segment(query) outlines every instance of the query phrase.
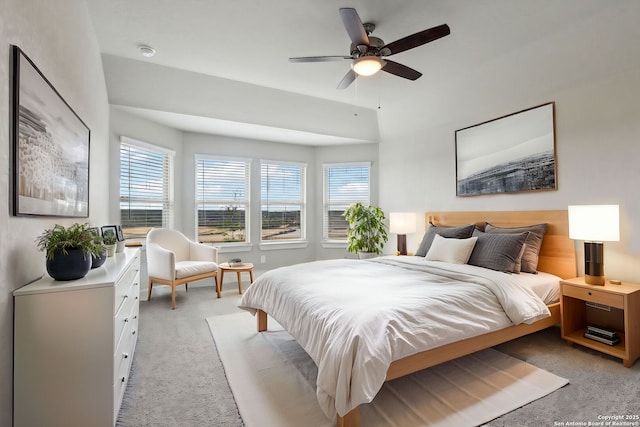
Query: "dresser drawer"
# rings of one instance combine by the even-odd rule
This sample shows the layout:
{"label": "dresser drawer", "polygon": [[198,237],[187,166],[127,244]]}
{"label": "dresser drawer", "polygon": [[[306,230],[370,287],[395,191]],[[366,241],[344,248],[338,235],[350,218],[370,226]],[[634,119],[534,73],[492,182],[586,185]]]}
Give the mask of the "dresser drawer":
{"label": "dresser drawer", "polygon": [[607,292],[590,289],[563,284],[562,292],[563,296],[567,296],[572,297],[586,301],[592,302],[618,308],[623,309],[624,307],[624,296]]}
{"label": "dresser drawer", "polygon": [[115,284],[114,313],[118,311],[120,307],[128,296],[131,286],[135,283],[139,287],[139,280],[140,260],[138,254],[129,267]]}
{"label": "dresser drawer", "polygon": [[131,322],[131,315],[134,304],[136,307],[136,314],[139,303],[139,286],[137,282],[138,274],[136,276],[136,281],[132,283],[127,292],[122,298],[123,301],[114,317],[114,342],[117,346],[127,322]]}
{"label": "dresser drawer", "polygon": [[122,382],[122,377],[128,375],[136,345],[138,330],[138,307],[132,307],[132,312],[127,316],[130,320],[126,323],[122,334],[114,352],[114,386]]}

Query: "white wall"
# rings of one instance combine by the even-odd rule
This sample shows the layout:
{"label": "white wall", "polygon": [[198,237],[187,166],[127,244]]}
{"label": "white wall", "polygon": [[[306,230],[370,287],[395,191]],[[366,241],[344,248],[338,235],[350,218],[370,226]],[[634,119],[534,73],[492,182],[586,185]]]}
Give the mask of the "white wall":
{"label": "white wall", "polygon": [[19,217],[11,217],[9,201],[13,195],[9,186],[11,170],[9,131],[10,127],[9,92],[11,85],[9,69],[10,43],[19,46],[29,57],[91,130],[90,157],[90,223],[101,225],[108,222],[108,183],[109,169],[107,136],[109,123],[109,114],[106,89],[98,46],[86,5],[84,0],[67,0],[63,2],[45,2],[37,0],[2,0],[0,23],[0,100],[0,132],[3,142],[0,146],[0,199],[5,201],[5,208],[0,210],[0,316],[0,415],[0,425],[10,426],[12,418],[12,357],[13,300],[11,292],[44,274],[45,268],[44,254],[37,251],[34,241],[41,232],[57,223],[66,225],[87,220]]}
{"label": "white wall", "polygon": [[[636,44],[640,34],[637,18],[640,14],[640,2],[617,2],[600,14],[566,30],[540,39],[521,49],[507,53],[474,69],[454,70],[447,79],[429,82],[400,98],[387,97],[379,115],[380,143],[380,202],[385,211],[494,210],[564,209],[570,204],[620,204],[622,241],[605,243],[605,272],[607,276],[640,283],[640,201],[636,187],[640,181],[638,162],[640,158],[640,59]],[[459,198],[455,196],[455,130],[551,101],[556,102],[557,191]],[[417,248],[422,233],[408,236],[409,250]],[[579,271],[583,273],[582,241],[577,243]],[[400,110],[401,105],[412,107]]]}

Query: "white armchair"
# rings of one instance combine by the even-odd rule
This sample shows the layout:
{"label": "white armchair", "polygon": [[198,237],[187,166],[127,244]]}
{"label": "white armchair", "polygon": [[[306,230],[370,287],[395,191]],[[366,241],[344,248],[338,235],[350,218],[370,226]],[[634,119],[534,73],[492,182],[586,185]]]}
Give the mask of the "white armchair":
{"label": "white armchair", "polygon": [[191,241],[185,235],[178,231],[168,229],[154,228],[148,232],[146,248],[148,274],[149,278],[148,295],[148,301],[151,297],[153,283],[171,286],[172,308],[175,309],[175,287],[184,284],[187,289],[188,283],[206,278],[213,277],[215,282],[218,297],[220,297],[220,291],[217,278],[218,266],[218,253],[216,248]]}

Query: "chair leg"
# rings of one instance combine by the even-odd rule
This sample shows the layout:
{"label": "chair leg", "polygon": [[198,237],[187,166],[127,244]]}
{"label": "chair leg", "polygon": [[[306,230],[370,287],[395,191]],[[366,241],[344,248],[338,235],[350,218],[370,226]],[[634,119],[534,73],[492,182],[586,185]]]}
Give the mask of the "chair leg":
{"label": "chair leg", "polygon": [[175,302],[175,285],[173,284],[171,285],[172,291],[172,296],[171,294],[172,300],[172,310],[175,310],[176,303]]}
{"label": "chair leg", "polygon": [[188,283],[185,283],[185,289],[188,293]]}
{"label": "chair leg", "polygon": [[153,283],[151,279],[149,279],[148,289],[148,293],[147,300],[149,301],[151,298],[152,289]]}

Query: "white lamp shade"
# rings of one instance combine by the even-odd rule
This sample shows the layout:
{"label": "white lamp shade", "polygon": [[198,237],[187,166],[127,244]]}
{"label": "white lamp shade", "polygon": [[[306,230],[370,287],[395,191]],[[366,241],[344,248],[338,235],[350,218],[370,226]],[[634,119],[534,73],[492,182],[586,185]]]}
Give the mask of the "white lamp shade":
{"label": "white lamp shade", "polygon": [[363,76],[370,76],[378,72],[386,63],[385,61],[377,57],[373,56],[367,56],[355,59],[352,63],[352,68],[358,75]]}
{"label": "white lamp shade", "polygon": [[596,242],[611,241],[620,241],[619,220],[619,205],[572,205],[568,206],[569,236],[572,239]]}
{"label": "white lamp shade", "polygon": [[416,230],[416,213],[405,213],[391,212],[390,215],[390,233],[403,234],[414,233]]}

